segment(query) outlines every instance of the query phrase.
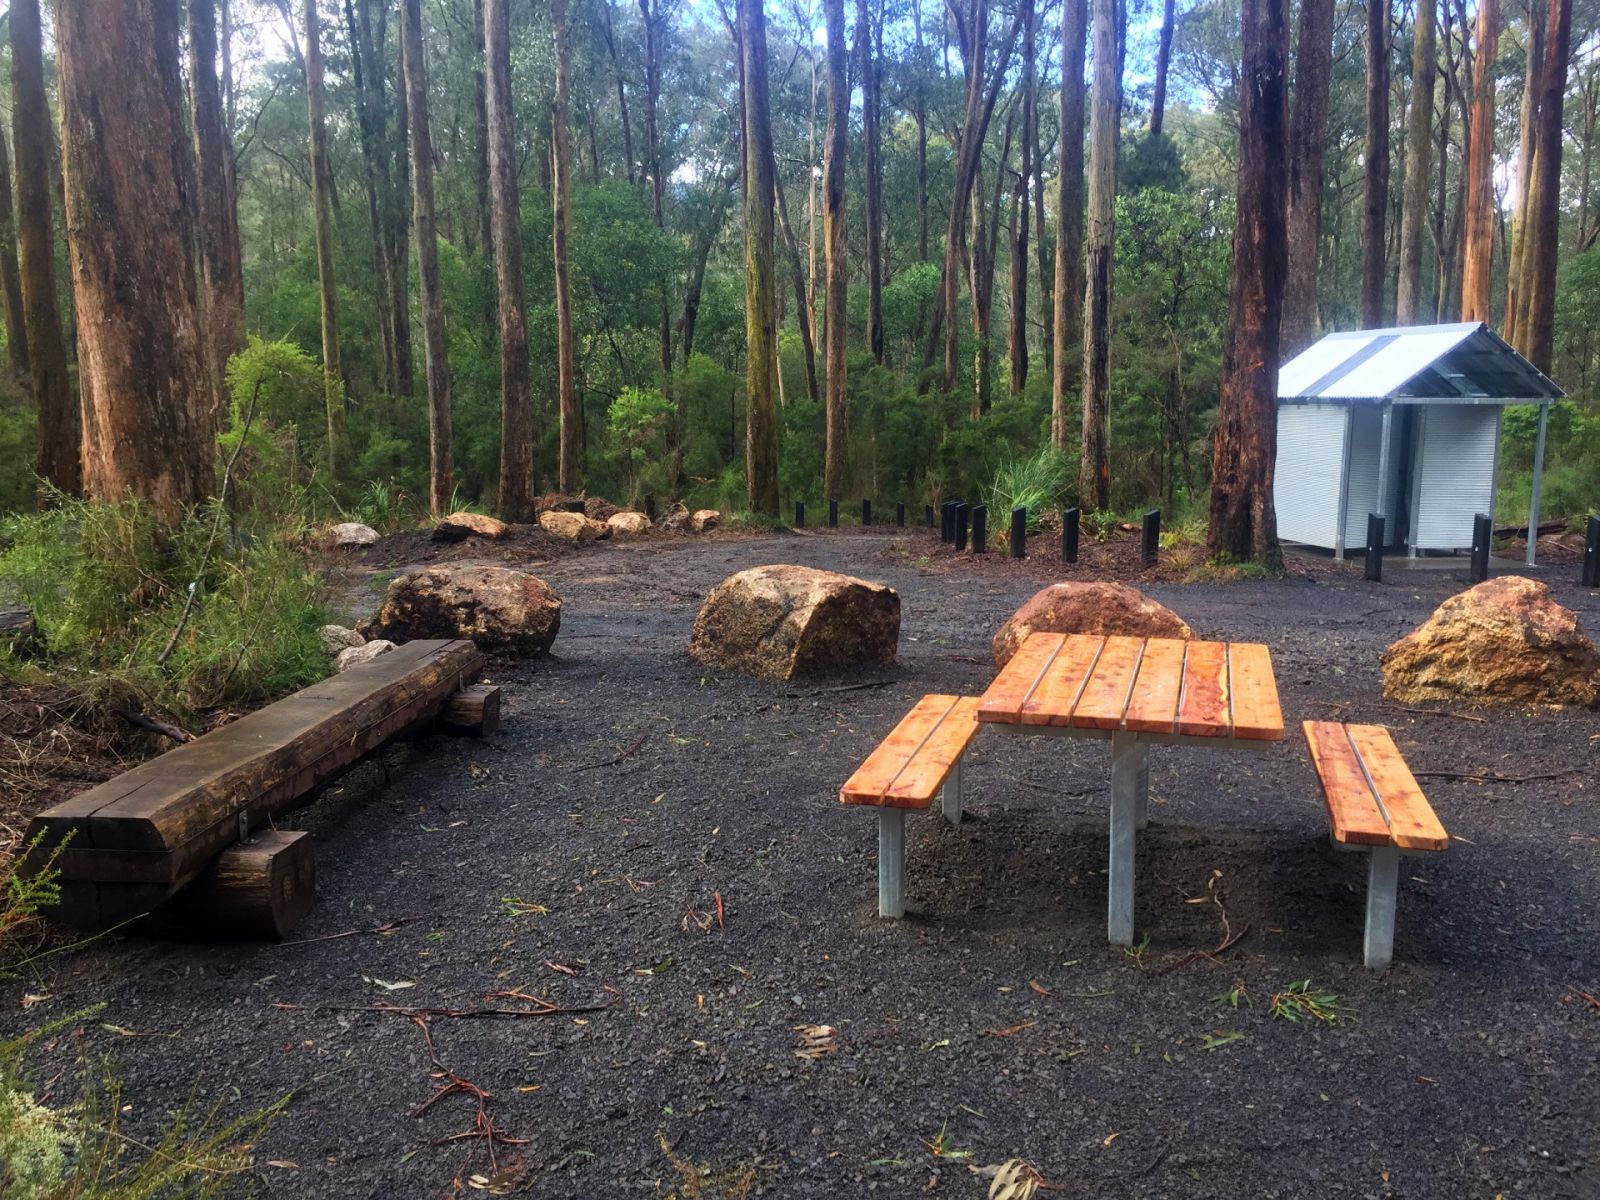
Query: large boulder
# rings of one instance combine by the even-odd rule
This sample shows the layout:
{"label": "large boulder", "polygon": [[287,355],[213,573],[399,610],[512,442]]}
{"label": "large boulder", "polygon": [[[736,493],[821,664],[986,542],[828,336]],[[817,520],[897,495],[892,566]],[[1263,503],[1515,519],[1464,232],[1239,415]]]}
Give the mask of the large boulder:
{"label": "large boulder", "polygon": [[1581,629],[1576,614],[1552,600],[1548,585],[1524,577],[1506,576],[1484,582],[1443,602],[1428,620],[1381,654],[1384,697],[1401,702],[1440,701],[1475,704],[1510,703],[1595,705],[1600,699],[1600,655]]}
{"label": "large boulder", "polygon": [[993,639],[992,650],[996,667],[1003,667],[1031,633],[1039,632],[1191,639],[1194,630],[1174,612],[1131,587],[1117,582],[1059,582],[1044,588],[1027,601],[1005,622]]}
{"label": "large boulder", "polygon": [[718,527],[721,523],[721,514],[719,510],[704,509],[695,511],[689,518],[688,525],[691,531],[695,533],[704,533]]}
{"label": "large boulder", "polygon": [[638,536],[650,532],[651,524],[649,517],[642,513],[629,511],[623,512],[619,511],[611,515],[606,522],[614,533],[623,536]]}
{"label": "large boulder", "polygon": [[334,545],[340,547],[364,547],[378,542],[379,534],[369,526],[356,522],[343,522],[330,527],[330,535]]}
{"label": "large boulder", "polygon": [[319,631],[324,645],[330,654],[337,654],[346,649],[357,648],[365,644],[366,639],[354,629],[334,624],[324,624]]}
{"label": "large boulder", "polygon": [[466,511],[459,511],[450,514],[441,520],[433,532],[434,540],[449,542],[458,542],[474,536],[490,539],[504,538],[510,531],[510,527],[505,523],[493,517]]}
{"label": "large boulder", "polygon": [[339,652],[336,657],[336,670],[341,673],[354,667],[363,665],[395,649],[395,643],[385,639],[376,639],[351,647],[347,647]]}
{"label": "large boulder", "polygon": [[799,674],[843,668],[867,663],[892,664],[897,653],[901,603],[896,592],[886,586],[818,569],[791,565],[770,565],[745,570],[726,579],[713,590],[696,616],[689,647],[692,657],[708,666],[785,680]]}
{"label": "large boulder", "polygon": [[576,544],[585,544],[611,535],[611,527],[579,513],[553,510],[540,513],[539,520],[540,527],[551,535]]}
{"label": "large boulder", "polygon": [[471,638],[481,649],[535,655],[548,651],[560,628],[561,600],[542,580],[524,572],[499,566],[454,564],[428,567],[392,580],[382,606],[365,631],[371,636],[401,641],[430,638]]}

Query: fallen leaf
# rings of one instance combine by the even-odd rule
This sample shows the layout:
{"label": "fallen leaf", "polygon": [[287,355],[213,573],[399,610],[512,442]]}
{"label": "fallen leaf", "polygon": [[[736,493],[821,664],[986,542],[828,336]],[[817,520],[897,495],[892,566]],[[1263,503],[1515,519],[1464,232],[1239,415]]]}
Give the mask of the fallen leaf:
{"label": "fallen leaf", "polygon": [[1105,1138],[1102,1143],[1103,1147],[1108,1147],[1122,1135],[1122,1131],[1114,1131]]}
{"label": "fallen leaf", "polygon": [[554,971],[568,976],[575,977],[580,973],[577,970],[570,966],[553,961],[549,959],[545,959],[542,964]]}
{"label": "fallen leaf", "polygon": [[1019,1032],[1036,1025],[1038,1021],[1030,1021],[1001,1029],[982,1030],[985,1035],[999,1037],[1009,1037]]}
{"label": "fallen leaf", "polygon": [[25,1009],[30,1008],[40,1003],[46,1002],[53,997],[47,993],[28,993],[23,996],[20,1001],[20,1006]]}
{"label": "fallen leaf", "polygon": [[1033,1200],[1043,1179],[1032,1166],[1022,1159],[1014,1158],[1001,1165],[996,1171],[988,1193],[989,1200]]}
{"label": "fallen leaf", "polygon": [[1049,996],[1053,994],[1051,990],[1035,980],[1030,980],[1028,985],[1031,990],[1041,996]]}
{"label": "fallen leaf", "polygon": [[298,1169],[298,1163],[292,1160],[268,1160],[267,1166],[280,1169]]}
{"label": "fallen leaf", "polygon": [[412,988],[416,986],[415,981],[408,980],[390,981],[375,977],[362,976],[363,980],[390,992]]}
{"label": "fallen leaf", "polygon": [[792,1028],[801,1035],[800,1045],[795,1052],[796,1057],[806,1060],[817,1060],[838,1050],[837,1040],[837,1030],[832,1026],[824,1025],[800,1024]]}

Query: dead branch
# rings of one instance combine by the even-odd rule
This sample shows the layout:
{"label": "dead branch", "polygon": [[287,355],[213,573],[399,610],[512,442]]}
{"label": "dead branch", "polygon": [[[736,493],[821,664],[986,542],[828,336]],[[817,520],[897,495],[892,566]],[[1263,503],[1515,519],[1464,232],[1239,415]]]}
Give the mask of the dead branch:
{"label": "dead branch", "polygon": [[135,726],[167,737],[179,743],[189,742],[195,740],[194,736],[178,726],[119,707],[111,710],[114,715]]}
{"label": "dead branch", "polygon": [[636,741],[609,759],[584,765],[574,768],[574,773],[579,773],[595,769],[617,765],[639,752],[646,740],[646,735],[641,735]]}

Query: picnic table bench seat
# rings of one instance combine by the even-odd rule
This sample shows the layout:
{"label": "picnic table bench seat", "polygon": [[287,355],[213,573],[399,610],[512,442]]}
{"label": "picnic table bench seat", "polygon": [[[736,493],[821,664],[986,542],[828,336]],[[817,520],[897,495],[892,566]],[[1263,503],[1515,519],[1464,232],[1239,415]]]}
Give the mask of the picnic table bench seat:
{"label": "picnic table bench seat", "polygon": [[1369,852],[1369,875],[1363,957],[1368,968],[1383,968],[1391,963],[1400,855],[1440,852],[1449,847],[1449,837],[1388,732],[1384,726],[1307,721],[1303,727],[1328,811],[1331,841],[1341,849]]}
{"label": "picnic table bench seat", "polygon": [[841,788],[840,799],[843,804],[873,806],[879,808],[879,913],[882,918],[903,918],[905,861],[904,818],[907,810],[927,810],[939,796],[945,820],[958,825],[962,811],[962,756],[980,728],[977,718],[978,698],[932,694],[923,696]]}

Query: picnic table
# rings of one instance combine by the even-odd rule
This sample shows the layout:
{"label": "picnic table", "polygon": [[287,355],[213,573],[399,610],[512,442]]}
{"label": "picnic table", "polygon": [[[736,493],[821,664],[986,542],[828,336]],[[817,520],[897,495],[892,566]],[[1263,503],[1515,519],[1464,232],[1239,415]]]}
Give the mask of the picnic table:
{"label": "picnic table", "polygon": [[1284,738],[1284,725],[1269,650],[1261,644],[1117,636],[1035,633],[1029,636],[979,700],[976,717],[981,724],[1015,733],[1108,739],[1111,745],[1108,899],[1108,940],[1115,944],[1133,944],[1134,832],[1145,825],[1148,802],[1148,757],[1150,744],[1177,744],[1229,749],[1262,749]]}

